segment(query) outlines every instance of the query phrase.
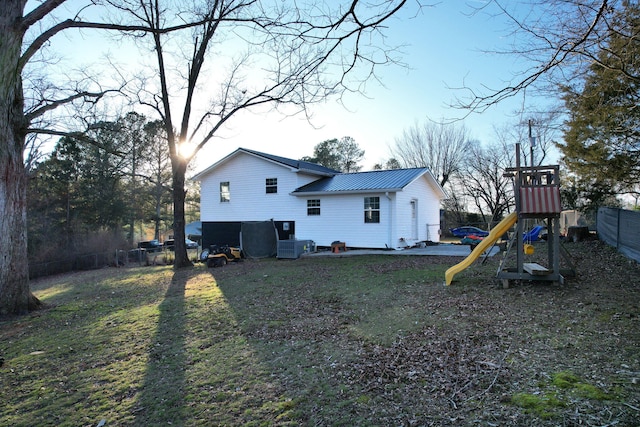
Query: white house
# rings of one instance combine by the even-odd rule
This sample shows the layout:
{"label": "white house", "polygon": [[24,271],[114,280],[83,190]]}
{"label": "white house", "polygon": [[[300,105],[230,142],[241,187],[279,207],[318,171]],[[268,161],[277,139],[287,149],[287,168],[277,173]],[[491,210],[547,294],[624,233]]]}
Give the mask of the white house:
{"label": "white house", "polygon": [[194,176],[201,182],[201,216],[204,248],[212,244],[239,244],[241,223],[272,220],[277,231],[277,238],[281,240],[293,238],[314,241],[317,246],[330,246],[333,241],[345,242],[348,248],[395,248],[422,241],[440,241],[440,203],[446,194],[427,168],[421,168],[349,173],[343,173],[315,164],[240,148]]}

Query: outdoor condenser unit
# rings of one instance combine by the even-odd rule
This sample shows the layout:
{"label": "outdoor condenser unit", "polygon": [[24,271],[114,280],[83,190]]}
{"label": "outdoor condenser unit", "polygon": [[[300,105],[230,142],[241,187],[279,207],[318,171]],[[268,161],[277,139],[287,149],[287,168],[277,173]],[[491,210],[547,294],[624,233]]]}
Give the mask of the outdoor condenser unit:
{"label": "outdoor condenser unit", "polygon": [[279,240],[277,247],[277,259],[296,259],[300,257],[303,253],[315,252],[316,248],[315,242],[311,240]]}

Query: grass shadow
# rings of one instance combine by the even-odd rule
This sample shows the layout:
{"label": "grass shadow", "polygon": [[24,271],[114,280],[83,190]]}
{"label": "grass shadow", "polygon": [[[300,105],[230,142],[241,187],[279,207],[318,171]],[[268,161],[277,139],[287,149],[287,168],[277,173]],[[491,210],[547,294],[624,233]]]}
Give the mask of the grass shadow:
{"label": "grass shadow", "polygon": [[[369,393],[349,375],[353,367],[362,364],[361,356],[368,348],[385,346],[433,321],[420,303],[419,296],[426,292],[435,290],[434,282],[443,274],[444,266],[430,264],[426,258],[363,257],[317,258],[292,261],[260,260],[210,270],[237,320],[242,332],[255,354],[277,382],[285,385],[289,420],[300,425],[376,425],[370,415]],[[448,291],[442,286],[437,289],[440,294]]]}
{"label": "grass shadow", "polygon": [[148,361],[141,391],[138,397],[135,413],[135,425],[155,425],[166,424],[168,420],[172,425],[183,425],[186,418],[184,395],[186,362],[185,350],[186,318],[186,306],[185,295],[186,285],[189,275],[187,271],[175,271],[163,301],[159,306],[159,315],[157,329],[148,352]]}
{"label": "grass shadow", "polygon": [[[474,419],[481,423],[506,425],[557,425],[558,419],[545,420],[518,405],[511,397],[545,393],[544,384],[572,405],[557,410],[557,415],[576,423],[604,414],[623,425],[635,425],[638,404],[637,369],[638,269],[621,260],[610,262],[605,276],[593,258],[602,254],[587,246],[582,259],[594,265],[594,278],[587,269],[579,282],[556,288],[522,285],[505,290],[491,282],[495,261],[466,270],[460,281],[449,287],[442,286],[444,272],[454,261],[440,258],[371,256],[249,261],[214,269],[202,266],[176,271],[169,267],[105,271],[61,277],[34,285],[37,296],[55,305],[51,310],[0,323],[0,354],[6,359],[0,369],[0,425],[26,426],[71,425],[159,425],[459,425]],[[561,370],[586,380],[571,380],[575,386],[564,388],[545,379],[546,373]],[[625,267],[626,274],[611,276]],[[595,387],[607,394],[600,397]],[[625,401],[606,400],[612,396]]]}

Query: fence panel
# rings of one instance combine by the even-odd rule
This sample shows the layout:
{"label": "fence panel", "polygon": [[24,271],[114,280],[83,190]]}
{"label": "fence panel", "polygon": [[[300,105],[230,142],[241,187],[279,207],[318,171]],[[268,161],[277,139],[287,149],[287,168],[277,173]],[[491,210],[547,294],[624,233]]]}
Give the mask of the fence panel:
{"label": "fence panel", "polygon": [[597,219],[597,232],[600,239],[610,245],[629,258],[634,260],[640,263],[640,212],[633,211],[614,208],[599,208]]}
{"label": "fence panel", "polygon": [[102,268],[108,266],[133,266],[137,265],[141,266],[146,264],[146,251],[139,249],[135,249],[128,251],[113,251],[78,255],[59,260],[41,263],[29,263],[29,275],[30,279],[69,272],[96,269]]}

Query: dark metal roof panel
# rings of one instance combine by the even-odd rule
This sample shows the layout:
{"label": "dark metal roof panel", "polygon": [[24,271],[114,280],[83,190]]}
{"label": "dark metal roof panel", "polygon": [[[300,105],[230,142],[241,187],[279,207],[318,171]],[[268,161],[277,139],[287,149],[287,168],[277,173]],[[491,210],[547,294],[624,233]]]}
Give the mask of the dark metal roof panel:
{"label": "dark metal roof panel", "polygon": [[379,191],[400,190],[420,176],[429,171],[425,168],[415,168],[411,169],[400,169],[339,174],[332,177],[323,178],[301,187],[295,190],[292,194],[303,193],[320,193],[318,192],[330,193],[334,192]]}
{"label": "dark metal roof panel", "polygon": [[280,163],[295,169],[304,170],[326,174],[336,174],[341,172],[317,164],[300,160],[296,160],[283,157],[260,152],[243,148],[241,149],[244,151],[255,155],[275,162]]}
{"label": "dark metal roof panel", "polygon": [[314,163],[282,157],[243,148],[238,148],[233,152],[196,174],[191,178],[195,180],[200,180],[220,165],[239,155],[240,153],[244,153],[259,157],[263,159],[271,161],[296,170],[298,172],[305,172],[311,175],[326,176],[332,176],[340,173],[339,171],[319,165]]}

